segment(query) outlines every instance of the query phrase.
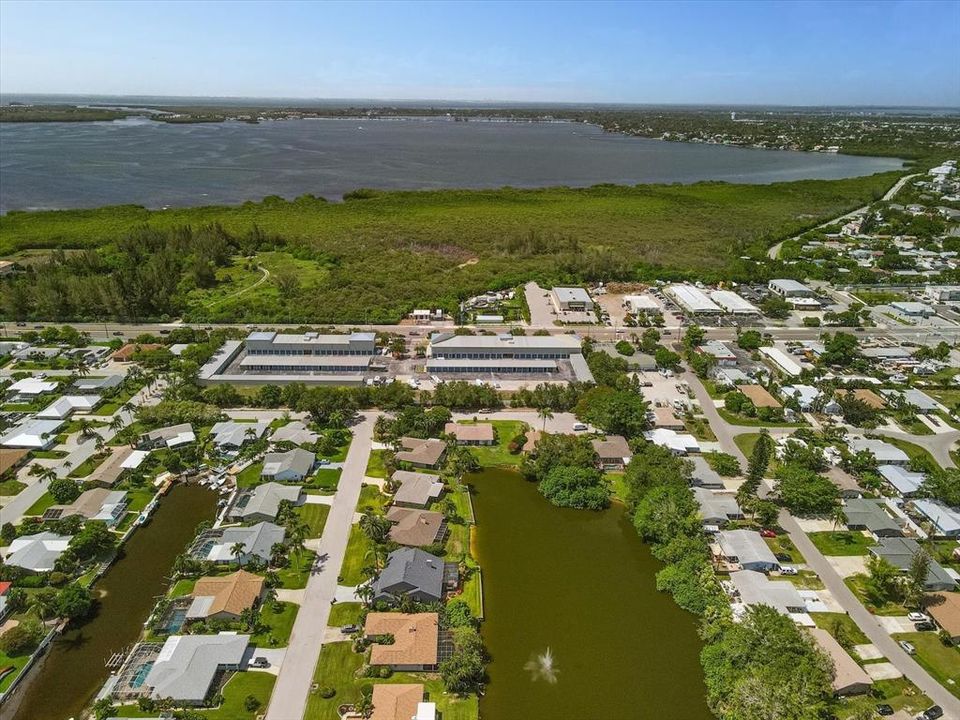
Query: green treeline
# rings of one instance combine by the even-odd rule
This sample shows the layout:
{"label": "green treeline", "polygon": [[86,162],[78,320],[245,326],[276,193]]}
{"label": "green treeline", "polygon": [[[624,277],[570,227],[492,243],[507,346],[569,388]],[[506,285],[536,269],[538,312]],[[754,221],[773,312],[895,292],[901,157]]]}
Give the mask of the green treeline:
{"label": "green treeline", "polygon": [[[362,191],[335,205],[307,195],[290,202],[274,197],[233,207],[203,207],[152,211],[132,206],[49,212],[12,212],[0,218],[0,256],[18,258],[19,251],[54,250],[44,261],[23,264],[27,271],[0,283],[0,308],[7,318],[76,321],[108,318],[144,320],[180,316],[197,321],[396,322],[416,306],[441,306],[452,312],[463,298],[488,290],[515,287],[531,278],[546,283],[652,279],[758,280],[756,263],[741,256],[761,257],[770,244],[877,198],[897,180],[898,172],[860,178],[756,185],[714,183],[519,190],[396,192]],[[268,302],[260,288],[215,306],[204,301],[204,290],[215,290],[225,271],[259,252],[277,252],[314,264],[323,271],[323,280],[310,284],[275,276],[262,288],[274,290]]]}

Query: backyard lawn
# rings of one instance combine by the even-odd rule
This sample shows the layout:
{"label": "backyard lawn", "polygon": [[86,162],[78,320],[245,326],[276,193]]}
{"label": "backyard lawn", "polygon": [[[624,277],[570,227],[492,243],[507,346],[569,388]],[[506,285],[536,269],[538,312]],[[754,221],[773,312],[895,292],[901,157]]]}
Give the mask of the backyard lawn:
{"label": "backyard lawn", "polygon": [[128,505],[127,510],[131,512],[138,512],[142,511],[155,495],[154,491],[149,488],[139,488],[127,490]]}
{"label": "backyard lawn", "polygon": [[[508,449],[510,441],[524,430],[527,424],[520,421],[511,421],[495,420],[478,422],[488,422],[495,427],[495,444],[488,446],[471,446],[471,450],[481,465],[485,467],[500,466],[517,466],[523,461],[522,453],[511,454]],[[471,421],[462,424],[478,424]]]}
{"label": "backyard lawn", "polygon": [[366,579],[360,571],[373,561],[367,556],[372,547],[372,542],[360,529],[358,525],[352,525],[343,564],[340,573],[340,584],[348,586],[356,586]]}
{"label": "backyard lawn", "polygon": [[296,509],[301,518],[309,527],[309,538],[317,538],[321,536],[328,516],[330,511],[330,506],[322,504],[307,503]]}
{"label": "backyard lawn", "polygon": [[198,579],[192,578],[184,578],[176,582],[169,592],[170,597],[179,597],[190,594],[193,590]]}
{"label": "backyard lawn", "polygon": [[320,468],[311,476],[305,479],[304,486],[306,488],[335,491],[339,483],[341,472],[340,468]]}
{"label": "backyard lawn", "polygon": [[912,657],[923,667],[943,686],[956,696],[960,698],[960,648],[944,645],[940,640],[937,634],[933,632],[900,633],[893,636],[896,640],[906,640],[912,643],[916,649],[916,654]]}
{"label": "backyard lawn", "polygon": [[282,612],[274,612],[273,603],[266,602],[261,608],[260,617],[262,621],[268,628],[265,632],[252,635],[250,643],[259,647],[282,647],[288,644],[290,636],[299,608],[298,604],[287,602],[278,603]]}
{"label": "backyard lawn", "polygon": [[29,660],[31,653],[26,653],[22,655],[10,656],[0,650],[0,669],[8,667],[14,667],[15,671],[8,674],[0,681],[0,693],[6,690]]}
{"label": "backyard lawn", "polygon": [[836,532],[830,531],[808,533],[808,537],[822,554],[830,556],[860,556],[868,554],[868,548],[876,544],[874,540],[861,532],[842,531]]}
{"label": "backyard lawn", "polygon": [[76,478],[84,478],[88,476],[101,464],[107,459],[108,454],[104,454],[96,453],[69,472],[69,477]]}
{"label": "backyard lawn", "polygon": [[237,488],[244,488],[253,486],[259,484],[263,467],[263,462],[252,464],[236,475]]}
{"label": "backyard lawn", "polygon": [[[222,693],[224,700],[220,707],[211,709],[198,709],[194,710],[199,716],[209,720],[251,720],[263,714],[271,695],[276,678],[270,673],[247,671],[234,673],[223,688]],[[116,706],[114,711],[115,717],[134,718],[157,717],[157,710],[149,711],[141,711],[137,704]],[[260,702],[252,711],[245,708],[246,698],[251,695]]]}

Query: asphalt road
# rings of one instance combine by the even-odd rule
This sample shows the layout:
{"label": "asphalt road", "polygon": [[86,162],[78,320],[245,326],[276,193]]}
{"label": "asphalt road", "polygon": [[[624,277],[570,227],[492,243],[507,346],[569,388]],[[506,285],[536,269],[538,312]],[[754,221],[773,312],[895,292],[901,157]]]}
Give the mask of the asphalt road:
{"label": "asphalt road", "polygon": [[354,436],[344,464],[339,484],[319,544],[317,565],[308,580],[303,602],[300,607],[266,714],[267,720],[302,720],[313,680],[313,674],[322,648],[331,608],[338,584],[337,579],[343,562],[355,511],[372,446],[373,429],[377,413],[368,413],[353,429]]}

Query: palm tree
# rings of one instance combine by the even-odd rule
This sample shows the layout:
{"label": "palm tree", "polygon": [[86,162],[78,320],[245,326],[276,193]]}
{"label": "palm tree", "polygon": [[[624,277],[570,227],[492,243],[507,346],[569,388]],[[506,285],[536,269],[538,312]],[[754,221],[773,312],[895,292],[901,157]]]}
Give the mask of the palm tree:
{"label": "palm tree", "polygon": [[105,445],[104,439],[101,435],[97,434],[95,442],[95,448],[97,452],[102,451]]}
{"label": "palm tree", "polygon": [[548,406],[544,406],[539,408],[537,413],[539,418],[543,420],[543,424],[542,429],[545,433],[545,426],[548,419],[553,419],[554,415],[551,408]]}
{"label": "palm tree", "polygon": [[85,359],[81,359],[75,364],[74,372],[80,377],[85,377],[89,374],[91,370]]}
{"label": "palm tree", "polygon": [[235,542],[231,547],[230,551],[232,555],[236,558],[238,564],[238,568],[242,568],[242,563],[241,559],[245,551],[245,544],[242,542]]}
{"label": "palm tree", "polygon": [[368,583],[364,583],[356,588],[355,593],[356,595],[364,604],[369,605],[372,600],[374,593],[372,586]]}
{"label": "palm tree", "polygon": [[277,542],[272,545],[270,550],[271,556],[271,563],[275,566],[279,566],[288,551],[287,546],[281,542]]}
{"label": "palm tree", "polygon": [[35,594],[30,598],[29,603],[30,609],[36,612],[38,619],[42,622],[52,613],[55,605],[54,596],[50,593],[41,591]]}
{"label": "palm tree", "polygon": [[81,419],[79,424],[80,426],[79,433],[81,438],[89,438],[97,434],[92,424],[89,420],[85,419]]}
{"label": "palm tree", "polygon": [[838,503],[831,509],[830,519],[832,520],[834,533],[836,533],[839,527],[847,524],[847,518],[843,506]]}
{"label": "palm tree", "polygon": [[109,424],[109,429],[115,433],[119,432],[125,425],[124,421],[120,414],[113,415],[114,416]]}

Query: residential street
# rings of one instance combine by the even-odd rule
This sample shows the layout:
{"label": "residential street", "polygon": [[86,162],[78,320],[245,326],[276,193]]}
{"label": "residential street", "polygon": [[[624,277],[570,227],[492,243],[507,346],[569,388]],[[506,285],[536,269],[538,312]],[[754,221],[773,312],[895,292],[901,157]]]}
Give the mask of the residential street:
{"label": "residential street", "polygon": [[338,488],[319,545],[317,565],[309,579],[266,715],[267,720],[299,720],[303,717],[313,678],[314,670],[324,641],[331,605],[337,591],[337,579],[343,562],[356,507],[372,446],[373,429],[377,413],[367,413],[361,422],[352,428],[354,436],[344,464]]}
{"label": "residential street", "polygon": [[[847,587],[840,576],[807,536],[793,517],[783,509],[779,517],[779,523],[805,559],[808,566],[817,573],[837,602],[871,641],[895,667],[945,710],[948,717],[960,720],[960,701],[935,680],[912,658],[907,655]],[[684,379],[689,383],[724,451],[737,457],[745,468],[747,459],[732,439],[743,432],[760,432],[759,426],[742,428],[728,424],[717,412],[712,400],[700,380],[689,371],[684,374]],[[924,436],[945,444],[942,436]],[[908,436],[911,441],[917,442],[917,436]]]}

